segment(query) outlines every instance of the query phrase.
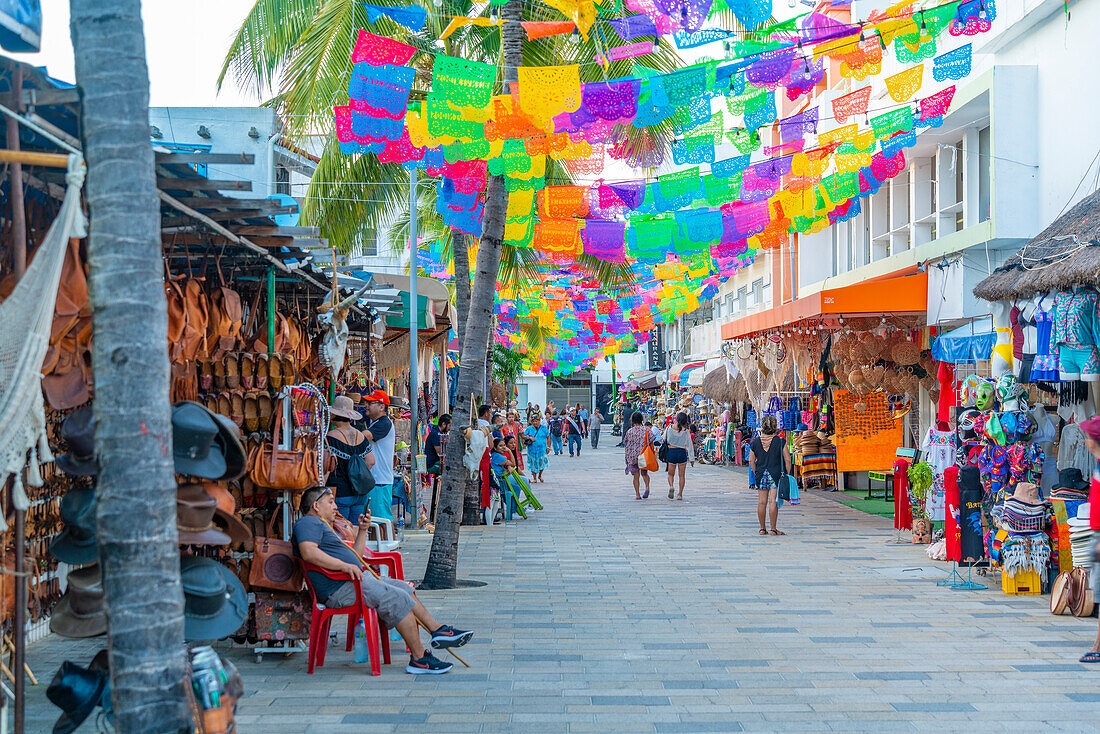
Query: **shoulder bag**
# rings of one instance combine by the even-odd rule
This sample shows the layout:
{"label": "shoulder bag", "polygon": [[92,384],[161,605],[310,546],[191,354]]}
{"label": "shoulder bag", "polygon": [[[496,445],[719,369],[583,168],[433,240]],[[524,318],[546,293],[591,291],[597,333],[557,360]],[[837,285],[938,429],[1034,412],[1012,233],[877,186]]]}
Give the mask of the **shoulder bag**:
{"label": "shoulder bag", "polygon": [[668,444],[667,440],[662,442],[658,450],[658,454],[657,454],[659,461],[667,463],[668,459]]}
{"label": "shoulder bag", "polygon": [[249,586],[282,591],[298,592],[302,587],[302,577],[299,565],[294,555],[292,542],[274,537],[274,521],[279,512],[273,512],[266,526],[267,537],[254,537],[254,553],[250,569]]}
{"label": "shoulder bag", "polygon": [[645,431],[645,442],[643,450],[639,455],[639,459],[638,464],[640,469],[644,469],[647,471],[658,471],[659,465],[657,456],[653,449],[650,432],[647,428]]}
{"label": "shoulder bag", "polygon": [[318,463],[315,449],[308,446],[282,449],[277,446],[282,433],[282,408],[278,405],[274,412],[274,418],[271,441],[254,446],[249,456],[249,476],[256,485],[269,488],[300,491],[319,484]]}

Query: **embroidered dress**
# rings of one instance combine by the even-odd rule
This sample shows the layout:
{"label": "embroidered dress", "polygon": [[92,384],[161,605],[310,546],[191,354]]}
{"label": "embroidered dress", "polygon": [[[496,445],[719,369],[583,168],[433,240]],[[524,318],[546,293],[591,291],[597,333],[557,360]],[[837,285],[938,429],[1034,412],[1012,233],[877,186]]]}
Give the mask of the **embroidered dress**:
{"label": "embroidered dress", "polygon": [[532,425],[526,428],[523,435],[533,440],[527,447],[528,469],[532,474],[536,474],[546,469],[548,465],[547,441],[550,435],[549,429],[544,425],[540,425],[537,431]]}
{"label": "embroidered dress", "polygon": [[1088,379],[1100,373],[1100,357],[1097,352],[1097,336],[1100,332],[1100,307],[1097,291],[1082,288],[1069,292],[1060,292],[1056,295],[1054,305],[1054,342],[1059,346],[1059,370],[1064,376],[1071,379]]}
{"label": "embroidered dress", "polygon": [[943,521],[945,517],[945,493],[944,472],[950,467],[955,465],[956,455],[956,434],[952,431],[939,431],[933,428],[928,431],[922,443],[921,447],[925,454],[926,460],[933,468],[933,483],[929,490],[926,506],[929,518],[934,521]]}

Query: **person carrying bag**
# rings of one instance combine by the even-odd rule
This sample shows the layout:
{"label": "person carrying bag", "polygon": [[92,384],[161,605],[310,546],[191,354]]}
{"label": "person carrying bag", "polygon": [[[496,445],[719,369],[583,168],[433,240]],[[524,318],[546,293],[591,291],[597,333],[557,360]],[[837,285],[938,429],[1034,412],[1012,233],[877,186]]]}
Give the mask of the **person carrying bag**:
{"label": "person carrying bag", "polygon": [[[759,535],[785,535],[776,526],[778,515],[778,493],[786,478],[790,477],[791,457],[783,438],[777,434],[777,423],[775,415],[764,415],[762,422],[762,433],[751,441],[749,459],[753,475],[757,481],[758,499],[758,518],[760,526]],[[765,519],[770,519],[770,532],[765,525]]]}

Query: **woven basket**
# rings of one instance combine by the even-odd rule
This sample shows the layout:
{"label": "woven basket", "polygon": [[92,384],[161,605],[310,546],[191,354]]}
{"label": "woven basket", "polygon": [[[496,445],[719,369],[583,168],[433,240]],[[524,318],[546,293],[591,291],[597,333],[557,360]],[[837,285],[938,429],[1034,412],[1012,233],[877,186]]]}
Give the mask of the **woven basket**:
{"label": "woven basket", "polygon": [[879,387],[881,383],[882,373],[874,367],[862,367],[862,374],[864,385],[865,385],[872,389]]}
{"label": "woven basket", "polygon": [[906,366],[919,364],[921,356],[919,345],[915,342],[907,339],[903,339],[895,342],[892,346],[890,354],[892,359],[896,364]]}
{"label": "woven basket", "polygon": [[920,386],[924,387],[925,390],[930,391],[938,385],[937,381],[929,375],[925,377],[920,379],[919,382]]}

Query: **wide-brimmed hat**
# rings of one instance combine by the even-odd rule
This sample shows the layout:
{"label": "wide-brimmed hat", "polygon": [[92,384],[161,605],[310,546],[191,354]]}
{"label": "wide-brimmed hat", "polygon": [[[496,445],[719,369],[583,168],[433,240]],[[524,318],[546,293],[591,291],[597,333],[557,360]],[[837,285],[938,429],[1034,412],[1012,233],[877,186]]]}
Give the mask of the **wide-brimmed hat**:
{"label": "wide-brimmed hat", "polygon": [[1039,499],[1039,489],[1036,484],[1029,482],[1019,482],[1014,491],[1014,496],[1025,497],[1035,499]]}
{"label": "wide-brimmed hat", "polygon": [[181,582],[184,594],[185,640],[210,640],[224,638],[237,630],[246,619],[248,607],[246,593],[239,579],[224,566],[211,559],[184,555],[181,559]]}
{"label": "wide-brimmed hat", "polygon": [[363,403],[374,402],[379,402],[386,406],[390,406],[391,399],[388,393],[381,389],[377,389],[367,395],[363,396]]}
{"label": "wide-brimmed hat", "polygon": [[216,479],[229,481],[237,479],[243,475],[247,469],[247,458],[242,441],[240,428],[228,417],[221,414],[210,412],[218,426],[218,432],[215,442],[226,461],[226,472]]}
{"label": "wide-brimmed hat", "polygon": [[350,421],[361,420],[363,416],[355,410],[353,401],[345,395],[341,395],[336,397],[329,410],[330,415],[336,417],[346,419]]}
{"label": "wide-brimmed hat", "polygon": [[94,435],[95,427],[92,406],[85,406],[68,415],[61,424],[60,434],[69,451],[57,457],[54,462],[67,474],[79,476],[95,476],[97,472],[94,443]]}
{"label": "wide-brimmed hat", "polygon": [[108,631],[100,566],[97,564],[69,571],[66,590],[54,608],[49,623],[50,630],[58,635],[71,638],[87,638],[101,635]]}
{"label": "wide-brimmed hat", "polygon": [[1089,482],[1084,479],[1081,470],[1075,467],[1070,467],[1059,470],[1056,487],[1062,487],[1082,491],[1088,490],[1089,486]]}
{"label": "wide-brimmed hat", "polygon": [[78,488],[69,491],[60,501],[60,513],[65,525],[61,532],[52,542],[49,549],[51,554],[60,561],[76,566],[86,565],[95,562],[98,558],[95,510],[96,499],[94,488]]}
{"label": "wide-brimmed hat", "polygon": [[53,678],[46,692],[47,698],[63,712],[52,729],[53,734],[70,734],[79,727],[102,701],[108,688],[109,676],[102,669],[95,667],[84,668],[70,661],[64,661]]}
{"label": "wide-brimmed hat", "polygon": [[209,495],[203,486],[194,484],[182,484],[177,489],[177,526],[180,544],[205,545],[228,545],[231,541],[230,537],[216,528],[214,524],[214,518],[217,506],[215,498]]}
{"label": "wide-brimmed hat", "polygon": [[215,441],[221,429],[213,413],[200,404],[192,402],[181,402],[173,406],[172,417],[173,439],[173,454],[176,473],[214,479],[218,479],[226,474],[228,465],[220,447]]}
{"label": "wide-brimmed hat", "polygon": [[236,502],[233,496],[224,486],[211,482],[204,482],[203,487],[209,495],[215,499],[216,503],[214,522],[221,530],[229,535],[232,544],[245,543],[254,536],[251,531],[236,513]]}

